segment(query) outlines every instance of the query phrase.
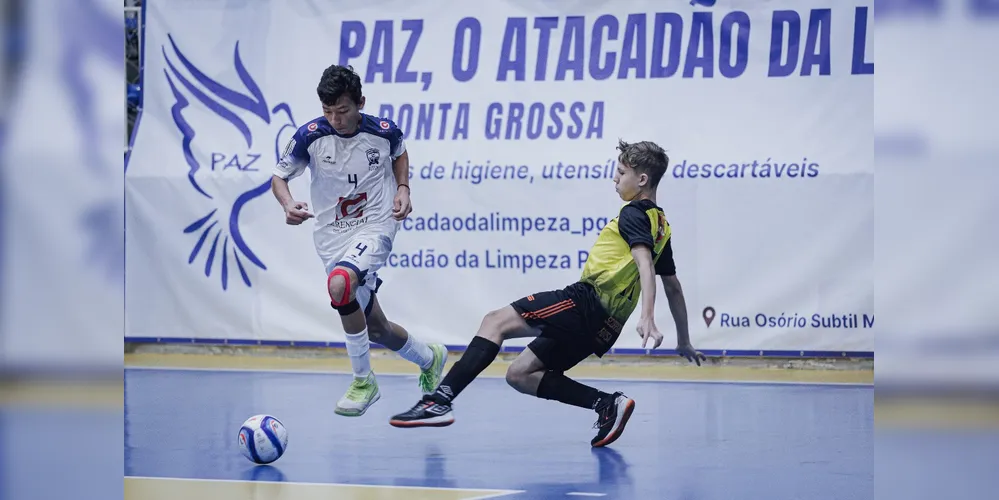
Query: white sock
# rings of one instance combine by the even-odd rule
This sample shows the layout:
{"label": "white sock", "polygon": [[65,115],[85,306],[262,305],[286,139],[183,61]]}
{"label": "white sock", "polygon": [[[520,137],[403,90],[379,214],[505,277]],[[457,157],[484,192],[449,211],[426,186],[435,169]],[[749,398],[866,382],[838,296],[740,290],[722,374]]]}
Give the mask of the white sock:
{"label": "white sock", "polygon": [[416,364],[423,370],[427,369],[432,365],[434,357],[432,351],[428,345],[417,339],[410,333],[404,346],[397,352],[401,357]]}
{"label": "white sock", "polygon": [[351,363],[355,378],[366,378],[371,371],[369,352],[369,345],[370,345],[367,328],[356,334],[346,334],[346,347]]}

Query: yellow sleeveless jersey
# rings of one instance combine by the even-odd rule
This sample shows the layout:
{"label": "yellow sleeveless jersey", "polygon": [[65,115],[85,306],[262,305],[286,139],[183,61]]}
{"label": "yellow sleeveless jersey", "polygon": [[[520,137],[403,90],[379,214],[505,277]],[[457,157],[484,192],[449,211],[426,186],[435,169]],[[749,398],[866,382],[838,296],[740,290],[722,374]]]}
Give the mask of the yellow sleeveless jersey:
{"label": "yellow sleeveless jersey", "polygon": [[650,248],[655,274],[671,274],[663,269],[672,268],[672,253],[670,248],[667,257],[669,263],[658,263],[671,238],[671,230],[662,209],[649,200],[630,202],[622,208],[619,214],[602,229],[590,251],[579,281],[592,284],[602,305],[608,314],[623,325],[639,304],[641,287],[638,267],[631,254],[631,249],[634,245],[643,244]]}

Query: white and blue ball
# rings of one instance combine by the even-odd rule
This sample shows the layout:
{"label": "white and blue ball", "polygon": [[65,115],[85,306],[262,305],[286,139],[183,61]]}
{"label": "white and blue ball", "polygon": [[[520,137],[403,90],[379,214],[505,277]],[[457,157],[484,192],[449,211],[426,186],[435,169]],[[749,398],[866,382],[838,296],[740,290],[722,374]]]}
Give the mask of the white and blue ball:
{"label": "white and blue ball", "polygon": [[254,415],[246,420],[241,426],[237,438],[237,443],[242,454],[251,461],[258,464],[268,464],[274,462],[283,455],[287,447],[288,441],[287,430],[279,420],[269,415]]}

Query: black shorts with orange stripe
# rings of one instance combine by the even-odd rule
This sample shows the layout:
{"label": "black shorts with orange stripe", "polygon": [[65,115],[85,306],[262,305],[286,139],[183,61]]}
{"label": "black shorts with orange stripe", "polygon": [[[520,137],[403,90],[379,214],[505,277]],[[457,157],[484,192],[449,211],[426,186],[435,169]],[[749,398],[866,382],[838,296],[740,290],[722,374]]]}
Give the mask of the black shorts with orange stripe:
{"label": "black shorts with orange stripe", "polygon": [[544,364],[547,369],[561,372],[565,372],[594,353],[599,357],[606,353],[616,340],[620,332],[620,327],[605,311],[591,285],[579,281],[564,288],[532,294],[515,301],[511,305],[530,326],[540,328],[541,334],[527,346]]}

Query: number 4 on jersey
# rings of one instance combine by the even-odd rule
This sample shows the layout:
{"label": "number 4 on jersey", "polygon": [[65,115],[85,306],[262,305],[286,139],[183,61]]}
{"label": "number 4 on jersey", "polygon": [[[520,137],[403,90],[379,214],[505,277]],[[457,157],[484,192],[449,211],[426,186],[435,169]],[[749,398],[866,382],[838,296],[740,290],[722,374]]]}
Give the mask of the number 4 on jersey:
{"label": "number 4 on jersey", "polygon": [[358,178],[357,174],[348,174],[348,183],[352,184],[356,186],[358,182]]}

